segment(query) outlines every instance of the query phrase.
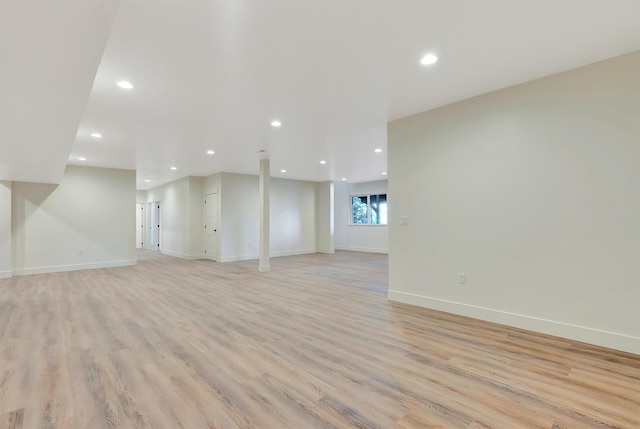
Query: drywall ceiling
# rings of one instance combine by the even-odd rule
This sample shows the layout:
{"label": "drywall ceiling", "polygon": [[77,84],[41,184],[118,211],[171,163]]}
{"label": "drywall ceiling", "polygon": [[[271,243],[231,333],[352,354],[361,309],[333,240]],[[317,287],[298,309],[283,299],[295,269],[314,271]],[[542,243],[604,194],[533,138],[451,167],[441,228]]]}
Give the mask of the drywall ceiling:
{"label": "drywall ceiling", "polygon": [[[272,176],[317,181],[346,179],[357,182],[382,179],[386,168],[386,122],[502,88],[640,49],[640,0],[494,0],[490,1],[378,0],[170,0],[74,1],[0,0],[0,92],[0,179],[58,183],[66,163],[137,170],[138,189],[148,189],[185,176],[204,176],[222,171],[257,174],[260,149],[268,151]],[[435,65],[423,66],[418,61],[429,51],[440,57]],[[119,80],[130,80],[135,89],[125,91],[115,85]],[[283,123],[278,129],[269,124],[276,118]]]}

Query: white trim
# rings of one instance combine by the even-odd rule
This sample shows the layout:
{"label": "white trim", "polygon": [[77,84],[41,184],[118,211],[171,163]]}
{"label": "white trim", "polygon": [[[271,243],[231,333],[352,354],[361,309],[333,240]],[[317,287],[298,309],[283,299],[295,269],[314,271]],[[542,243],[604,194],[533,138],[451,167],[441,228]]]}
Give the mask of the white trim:
{"label": "white trim", "polygon": [[332,250],[324,251],[318,250],[314,253],[331,254],[335,254],[335,249],[330,249]]}
{"label": "white trim", "polygon": [[[219,258],[219,262],[232,262],[259,259],[259,254],[253,253],[251,254],[237,255]],[[308,254],[319,253],[314,249],[305,249],[303,250],[287,251],[271,252],[271,257],[276,257],[291,256]]]}
{"label": "white trim", "polygon": [[0,279],[4,278],[8,278],[12,277],[12,271],[0,271]]}
{"label": "white trim", "polygon": [[314,249],[301,249],[303,250],[285,251],[273,252],[271,253],[271,257],[277,257],[290,256],[301,255],[317,253],[318,252]]}
{"label": "white trim", "polygon": [[186,254],[184,253],[167,250],[161,250],[160,252],[161,254],[165,254],[171,256],[189,260],[201,259],[205,259],[205,255],[203,254]]}
{"label": "white trim", "polygon": [[389,290],[388,295],[389,300],[423,307],[519,328],[614,349],[635,354],[640,354],[640,337],[617,333],[545,319],[450,301],[397,291]]}
{"label": "white trim", "polygon": [[335,249],[338,250],[355,251],[359,252],[376,253],[389,254],[388,249],[382,248],[357,247],[351,246],[343,247],[345,246],[336,246]]}
{"label": "white trim", "polygon": [[[359,194],[349,194],[349,202],[348,206],[349,210],[349,219],[348,226],[359,226],[369,227],[384,226],[384,227],[388,226],[388,223],[384,224],[374,224],[370,223],[371,211],[371,196],[385,195],[386,198],[388,193],[386,190],[384,193],[365,193],[365,195]],[[355,197],[359,198],[365,196],[366,196],[367,200],[367,223],[353,223],[353,198]]]}
{"label": "white trim", "polygon": [[131,259],[133,260],[110,261],[106,262],[92,263],[78,264],[55,266],[28,268],[24,268],[13,270],[13,275],[16,276],[36,274],[44,274],[48,273],[72,271],[92,269],[108,268],[130,266],[137,265],[137,259]]}
{"label": "white trim", "polygon": [[223,257],[219,257],[219,262],[232,262],[250,260],[254,260],[259,259],[259,255],[257,254],[246,254],[244,255],[238,255]]}

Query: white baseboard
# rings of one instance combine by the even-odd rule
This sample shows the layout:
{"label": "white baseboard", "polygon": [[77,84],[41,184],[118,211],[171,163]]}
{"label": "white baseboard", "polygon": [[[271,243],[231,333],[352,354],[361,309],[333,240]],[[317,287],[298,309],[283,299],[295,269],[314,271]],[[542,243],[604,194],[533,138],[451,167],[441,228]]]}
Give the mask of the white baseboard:
{"label": "white baseboard", "polygon": [[[254,260],[259,259],[259,254],[255,253],[250,254],[229,256],[219,258],[219,262],[232,262],[248,260]],[[285,251],[278,251],[270,253],[270,257],[275,257],[292,256],[299,255],[316,253],[315,249],[301,249],[303,250]]]}
{"label": "white baseboard", "polygon": [[229,256],[219,257],[219,262],[232,262],[248,260],[252,260],[259,259],[259,254],[248,254],[244,255],[239,255]]}
{"label": "white baseboard", "polygon": [[330,254],[335,254],[335,249],[332,249],[328,250],[317,250],[317,253]]}
{"label": "white baseboard", "polygon": [[120,267],[136,265],[138,260],[132,259],[133,260],[111,261],[95,263],[76,264],[56,266],[25,268],[17,269],[13,271],[13,276],[18,276],[36,274],[41,274],[59,272],[106,268]]}
{"label": "white baseboard", "polygon": [[316,249],[299,249],[301,250],[287,251],[283,251],[273,252],[271,253],[271,257],[275,257],[292,256],[298,255],[311,254],[316,253]]}
{"label": "white baseboard", "polygon": [[177,252],[169,250],[161,250],[160,253],[171,256],[177,257],[183,259],[191,260],[202,259],[206,259],[206,258],[205,254],[187,254],[179,252]]}
{"label": "white baseboard", "polygon": [[342,247],[344,246],[336,246],[335,249],[338,250],[354,251],[371,253],[375,253],[388,254],[388,249],[384,248],[378,248],[360,247],[348,246]]}
{"label": "white baseboard", "polygon": [[12,271],[0,271],[0,279],[4,278],[8,278],[12,277]]}
{"label": "white baseboard", "polygon": [[423,307],[496,323],[551,335],[640,355],[640,337],[637,337],[580,326],[524,315],[506,312],[498,310],[434,298],[404,292],[389,290],[388,295],[389,300]]}

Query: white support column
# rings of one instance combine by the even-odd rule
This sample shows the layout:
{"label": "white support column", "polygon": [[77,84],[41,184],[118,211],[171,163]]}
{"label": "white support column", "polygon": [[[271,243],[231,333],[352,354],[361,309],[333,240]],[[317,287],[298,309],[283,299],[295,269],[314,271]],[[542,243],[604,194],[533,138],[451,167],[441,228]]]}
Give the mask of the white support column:
{"label": "white support column", "polygon": [[3,213],[0,217],[0,278],[4,278],[11,277],[13,268],[12,261],[12,227],[11,223],[12,203],[12,183],[10,182],[0,181],[0,213]]}
{"label": "white support column", "polygon": [[259,272],[265,272],[270,271],[270,212],[270,207],[269,203],[270,195],[270,159],[261,159],[260,162],[259,190],[260,200],[260,233]]}

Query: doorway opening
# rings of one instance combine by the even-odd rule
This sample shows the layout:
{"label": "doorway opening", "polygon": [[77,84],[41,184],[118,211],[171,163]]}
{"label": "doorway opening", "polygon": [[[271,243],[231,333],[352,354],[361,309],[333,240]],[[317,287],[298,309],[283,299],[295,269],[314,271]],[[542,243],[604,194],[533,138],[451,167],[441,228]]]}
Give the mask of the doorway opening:
{"label": "doorway opening", "polygon": [[148,202],[148,233],[147,242],[149,243],[147,248],[156,251],[161,251],[162,228],[161,201]]}
{"label": "doorway opening", "polygon": [[145,230],[144,225],[144,204],[140,203],[136,203],[136,249],[140,249],[144,248],[144,234]]}
{"label": "doorway opening", "polygon": [[217,253],[218,245],[218,208],[217,193],[213,193],[205,195],[204,205],[205,219],[204,232],[205,230],[205,241],[204,239],[205,247],[205,259],[217,260],[218,252]]}

